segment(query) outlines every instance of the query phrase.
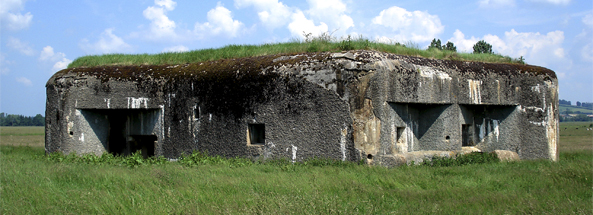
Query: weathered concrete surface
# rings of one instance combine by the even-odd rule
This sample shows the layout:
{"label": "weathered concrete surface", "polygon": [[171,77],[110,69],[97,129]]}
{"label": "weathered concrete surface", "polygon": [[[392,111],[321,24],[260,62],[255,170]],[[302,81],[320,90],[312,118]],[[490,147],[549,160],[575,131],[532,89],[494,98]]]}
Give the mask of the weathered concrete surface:
{"label": "weathered concrete surface", "polygon": [[516,161],[520,160],[519,156],[516,152],[505,150],[495,150],[490,153],[492,153],[496,154],[498,159],[501,161]]}
{"label": "weathered concrete surface", "polygon": [[125,154],[138,150],[171,158],[178,157],[181,153],[202,150],[216,155],[261,158],[285,157],[296,161],[315,156],[346,160],[366,159],[370,163],[382,165],[399,165],[415,159],[415,154],[425,154],[430,151],[449,152],[462,151],[462,145],[486,152],[501,150],[513,151],[522,159],[546,159],[557,160],[558,120],[558,83],[554,72],[544,68],[533,66],[438,60],[396,55],[372,51],[353,51],[345,53],[319,53],[265,56],[181,65],[147,66],[112,66],[66,69],[55,74],[47,83],[46,134],[46,152],[56,151],[99,154],[107,152]]}

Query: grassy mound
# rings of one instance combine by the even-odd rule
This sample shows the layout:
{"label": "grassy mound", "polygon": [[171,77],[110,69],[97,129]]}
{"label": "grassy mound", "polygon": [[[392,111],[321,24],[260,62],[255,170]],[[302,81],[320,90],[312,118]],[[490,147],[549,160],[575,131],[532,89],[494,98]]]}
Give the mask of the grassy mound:
{"label": "grassy mound", "polygon": [[353,39],[349,37],[343,40],[338,40],[329,36],[320,36],[322,37],[284,43],[256,45],[230,45],[216,49],[205,49],[186,52],[174,52],[154,54],[113,54],[86,56],[78,58],[71,63],[67,68],[84,67],[89,67],[111,65],[169,65],[193,63],[217,60],[280,54],[289,54],[319,52],[337,52],[353,50],[371,50],[402,55],[423,57],[427,58],[485,62],[490,63],[502,63],[525,64],[522,60],[496,54],[482,54],[460,53],[450,51],[434,49],[421,50],[417,45],[411,44],[406,45],[398,43],[392,44],[388,44],[371,41],[363,38]]}

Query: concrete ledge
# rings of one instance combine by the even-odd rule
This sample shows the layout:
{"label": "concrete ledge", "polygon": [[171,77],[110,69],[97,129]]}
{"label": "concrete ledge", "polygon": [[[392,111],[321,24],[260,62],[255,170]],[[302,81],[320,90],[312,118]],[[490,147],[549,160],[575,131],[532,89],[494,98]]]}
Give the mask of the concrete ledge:
{"label": "concrete ledge", "polygon": [[[458,151],[421,151],[409,152],[405,154],[393,154],[378,156],[368,162],[369,165],[376,165],[388,167],[390,168],[400,166],[405,164],[408,165],[419,165],[426,161],[431,161],[435,158],[455,158],[459,156],[475,152],[481,152],[481,150],[475,147],[462,147],[462,150]],[[499,160],[508,162],[511,161],[520,161],[519,155],[515,152],[506,150],[495,150],[489,153],[496,154]]]}
{"label": "concrete ledge", "polygon": [[506,162],[514,161],[518,161],[520,160],[519,156],[516,152],[505,150],[495,150],[491,153],[498,155],[497,156],[500,161],[508,161]]}
{"label": "concrete ledge", "polygon": [[412,164],[418,165],[425,161],[425,160],[432,161],[433,157],[450,158],[455,157],[457,153],[453,151],[417,151],[415,152],[410,152],[404,155],[406,159],[406,165],[411,165],[413,161],[414,163]]}

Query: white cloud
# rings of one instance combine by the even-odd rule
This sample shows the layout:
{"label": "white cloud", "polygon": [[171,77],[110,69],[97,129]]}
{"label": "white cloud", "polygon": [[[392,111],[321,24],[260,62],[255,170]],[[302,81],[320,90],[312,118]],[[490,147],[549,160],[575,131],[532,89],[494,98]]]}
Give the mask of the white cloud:
{"label": "white cloud", "polygon": [[[515,0],[478,0],[478,4],[480,8],[496,8],[507,7],[511,7],[515,6]],[[567,5],[572,1],[570,0],[525,0],[527,1],[539,3],[551,4],[556,5]]]}
{"label": "white cloud", "polygon": [[32,21],[33,15],[29,12],[23,15],[21,12],[24,8],[24,0],[2,0],[0,3],[0,25],[2,29],[6,29],[14,31],[20,30],[28,28]]}
{"label": "white cloud", "polygon": [[256,9],[259,18],[263,25],[270,29],[277,28],[283,26],[289,22],[292,14],[292,9],[277,0],[235,0],[235,6],[238,8],[242,8],[252,6]]}
{"label": "white cloud", "polygon": [[277,0],[235,0],[235,6],[238,8],[253,6],[256,10],[259,18],[263,25],[270,29],[281,27],[288,24],[287,28],[293,36],[304,38],[303,32],[310,33],[315,36],[325,32],[337,30],[338,35],[343,34],[349,29],[354,27],[354,22],[350,16],[346,15],[348,10],[347,5],[340,0],[308,0],[309,9],[304,11],[297,8],[291,8],[282,3]]}
{"label": "white cloud", "polygon": [[5,66],[8,65],[12,64],[12,62],[7,60],[6,61],[5,54],[1,52],[0,53],[0,75],[7,75],[10,71],[10,69]]}
{"label": "white cloud", "polygon": [[537,65],[546,66],[551,64],[563,62],[567,64],[570,64],[569,60],[564,56],[566,55],[565,51],[562,47],[562,43],[564,42],[564,32],[558,31],[549,32],[546,34],[541,34],[538,32],[531,32],[519,33],[513,29],[510,31],[505,33],[504,37],[501,38],[495,35],[486,35],[482,38],[477,38],[473,37],[466,39],[462,31],[456,30],[453,38],[448,39],[456,45],[459,51],[466,52],[473,52],[473,45],[480,40],[484,40],[493,46],[493,52],[498,53],[515,58],[522,56],[526,59],[528,63]]}
{"label": "white cloud", "polygon": [[454,35],[451,39],[447,40],[455,44],[455,47],[456,45],[458,51],[463,52],[473,52],[473,45],[479,41],[480,39],[473,36],[470,38],[466,39],[465,36],[460,30],[456,29],[456,30],[453,35]]}
{"label": "white cloud", "polygon": [[24,77],[19,77],[15,79],[17,80],[16,81],[26,86],[31,86],[32,84],[31,80],[28,79]]}
{"label": "white cloud", "polygon": [[480,0],[478,3],[481,8],[494,8],[507,7],[511,7],[515,5],[515,0]]}
{"label": "white cloud", "polygon": [[52,68],[52,72],[56,72],[66,68],[68,67],[68,65],[73,61],[66,58],[63,58],[63,59],[55,63]]}
{"label": "white cloud", "polygon": [[332,29],[329,30],[337,30],[338,34],[345,34],[346,30],[354,26],[354,22],[350,16],[346,15],[347,9],[347,5],[340,0],[308,0],[309,5],[310,9],[305,12],[314,20],[328,24]]}
{"label": "white cloud", "polygon": [[304,38],[303,32],[307,33],[311,33],[312,36],[317,36],[325,32],[328,32],[328,25],[323,22],[320,23],[320,25],[315,25],[314,21],[312,20],[307,19],[302,11],[298,10],[296,13],[292,14],[292,18],[291,16],[292,21],[288,26],[288,28],[292,35],[295,36],[299,37]]}
{"label": "white cloud", "polygon": [[542,3],[547,3],[557,5],[567,5],[572,1],[570,0],[530,0],[528,1]]}
{"label": "white cloud", "polygon": [[53,47],[49,46],[47,46],[43,48],[41,52],[40,57],[39,59],[42,61],[57,61],[60,59],[65,57],[65,54],[60,52],[56,53],[54,52]]}
{"label": "white cloud", "polygon": [[67,59],[65,54],[60,52],[55,53],[52,47],[50,46],[45,46],[41,52],[39,60],[53,64],[51,71],[54,72],[67,68],[67,67],[72,61],[73,60]]}
{"label": "white cloud", "polygon": [[176,26],[175,22],[169,19],[166,14],[168,11],[172,11],[176,6],[176,2],[169,0],[155,0],[155,6],[151,6],[143,11],[143,16],[147,19],[151,21],[150,26],[150,33],[145,35],[150,39],[160,39],[165,38],[176,37],[175,30]]}
{"label": "white cloud", "polygon": [[7,46],[20,52],[25,55],[31,56],[35,55],[35,51],[33,49],[28,43],[20,41],[18,38],[10,37],[9,38],[7,44]]}
{"label": "white cloud", "polygon": [[99,41],[93,43],[89,43],[88,39],[83,39],[80,45],[82,49],[89,53],[97,53],[101,54],[110,53],[115,53],[128,52],[131,50],[131,46],[124,41],[123,39],[113,34],[113,28],[109,28],[104,31],[100,36]]}
{"label": "white cloud", "polygon": [[226,8],[219,2],[215,8],[210,10],[207,14],[207,20],[209,21],[202,24],[196,22],[195,26],[194,31],[198,36],[203,37],[209,36],[224,35],[230,38],[238,36],[240,31],[244,28],[244,24],[239,21],[233,19],[231,11]]}
{"label": "white cloud", "polygon": [[582,22],[590,28],[593,28],[593,13],[589,13],[582,18]]}
{"label": "white cloud", "polygon": [[428,12],[416,11],[411,12],[396,6],[391,7],[380,12],[378,16],[372,19],[372,23],[376,25],[389,28],[394,35],[388,37],[388,38],[398,42],[406,42],[410,41],[415,42],[426,42],[435,38],[444,31],[444,26],[442,25],[438,16],[429,14]]}
{"label": "white cloud", "polygon": [[177,3],[171,0],[155,0],[155,4],[159,6],[163,7],[168,10],[173,10],[176,6]]}
{"label": "white cloud", "polygon": [[179,46],[174,46],[165,48],[162,52],[188,52],[189,50],[188,48],[182,45],[177,45]]}

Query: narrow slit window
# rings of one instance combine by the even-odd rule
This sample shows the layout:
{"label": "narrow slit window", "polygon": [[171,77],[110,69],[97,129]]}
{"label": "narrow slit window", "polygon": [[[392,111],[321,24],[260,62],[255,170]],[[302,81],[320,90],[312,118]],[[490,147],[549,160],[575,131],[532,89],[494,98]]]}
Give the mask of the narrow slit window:
{"label": "narrow slit window", "polygon": [[401,142],[405,140],[402,139],[405,129],[405,127],[397,127],[397,136],[396,138],[398,142]]}
{"label": "narrow slit window", "polygon": [[197,106],[196,105],[193,109],[194,113],[193,114],[193,119],[195,120],[199,120],[200,118],[200,108]]}
{"label": "narrow slit window", "polygon": [[251,145],[264,145],[265,143],[265,124],[249,124],[248,127],[248,143]]}
{"label": "narrow slit window", "polygon": [[473,135],[472,129],[472,125],[470,124],[463,124],[462,127],[462,147],[469,146],[474,146]]}

